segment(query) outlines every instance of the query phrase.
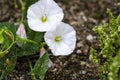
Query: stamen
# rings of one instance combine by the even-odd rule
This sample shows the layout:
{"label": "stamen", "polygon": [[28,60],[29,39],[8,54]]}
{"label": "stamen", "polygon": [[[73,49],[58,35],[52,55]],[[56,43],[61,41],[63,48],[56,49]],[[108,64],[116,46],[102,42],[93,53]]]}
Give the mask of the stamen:
{"label": "stamen", "polygon": [[48,16],[44,15],[41,17],[41,20],[44,24],[47,20],[47,17]]}
{"label": "stamen", "polygon": [[55,36],[54,41],[56,42],[60,42],[61,40],[60,36]]}

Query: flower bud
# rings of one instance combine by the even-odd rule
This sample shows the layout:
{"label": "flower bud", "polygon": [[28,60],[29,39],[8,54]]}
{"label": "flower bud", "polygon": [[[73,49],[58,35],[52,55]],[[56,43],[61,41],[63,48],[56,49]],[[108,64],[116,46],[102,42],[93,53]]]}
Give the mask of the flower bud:
{"label": "flower bud", "polygon": [[[18,37],[19,36],[21,38],[26,39],[27,38],[25,29],[23,24],[20,24],[20,25],[16,33]],[[17,42],[17,44],[20,48],[23,44],[23,42]]]}
{"label": "flower bud", "polygon": [[7,58],[6,61],[7,66],[10,66],[11,64],[10,60]]}

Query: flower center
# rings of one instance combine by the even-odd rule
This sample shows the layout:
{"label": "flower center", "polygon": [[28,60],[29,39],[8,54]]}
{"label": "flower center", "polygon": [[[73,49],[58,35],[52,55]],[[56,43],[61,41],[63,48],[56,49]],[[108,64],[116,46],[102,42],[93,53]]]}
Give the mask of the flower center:
{"label": "flower center", "polygon": [[47,17],[48,16],[44,15],[41,17],[41,20],[44,24],[47,20]]}
{"label": "flower center", "polygon": [[60,36],[55,36],[54,41],[56,42],[60,42],[61,40]]}

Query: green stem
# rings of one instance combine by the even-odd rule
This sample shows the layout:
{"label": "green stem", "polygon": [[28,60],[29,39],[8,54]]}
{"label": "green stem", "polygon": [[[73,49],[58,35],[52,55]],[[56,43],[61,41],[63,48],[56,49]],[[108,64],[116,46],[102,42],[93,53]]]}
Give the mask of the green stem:
{"label": "green stem", "polygon": [[18,8],[18,6],[16,0],[14,0],[14,7],[17,8]]}
{"label": "green stem", "polygon": [[23,0],[19,0],[20,3],[22,8],[21,7],[22,13],[21,19],[20,23],[23,23],[24,19],[25,15],[24,17],[25,9],[25,2],[24,4]]}
{"label": "green stem", "polygon": [[46,42],[42,42],[40,45],[40,49],[44,47],[45,45],[46,47]]}
{"label": "green stem", "polygon": [[5,71],[2,71],[2,73],[0,77],[0,80],[4,80],[3,79],[5,73]]}
{"label": "green stem", "polygon": [[[31,72],[33,68],[32,69],[32,64],[30,60],[28,58],[28,61]],[[33,80],[37,80],[37,77],[36,79],[35,74],[31,73],[31,75],[33,78]]]}
{"label": "green stem", "polygon": [[29,65],[31,71],[32,69],[32,64],[30,60],[28,58],[28,61]]}
{"label": "green stem", "polygon": [[21,37],[17,36],[17,41],[15,42],[20,42],[18,41],[23,42],[27,42],[35,44],[36,44],[38,43],[32,40],[20,38]]}

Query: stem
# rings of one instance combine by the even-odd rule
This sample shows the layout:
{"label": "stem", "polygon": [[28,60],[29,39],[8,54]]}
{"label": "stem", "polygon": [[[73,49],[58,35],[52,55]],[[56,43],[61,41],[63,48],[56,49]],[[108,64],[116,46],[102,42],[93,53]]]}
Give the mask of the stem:
{"label": "stem", "polygon": [[18,8],[18,6],[16,0],[14,0],[14,7],[17,8]]}
{"label": "stem", "polygon": [[[32,64],[30,60],[28,58],[28,61],[31,72],[33,68],[32,69]],[[35,74],[31,73],[31,75],[33,78],[33,80],[37,80],[37,77],[36,79]]]}
{"label": "stem", "polygon": [[15,42],[19,41],[17,42],[21,41],[22,42],[27,42],[35,44],[37,44],[37,42],[33,41],[33,40],[20,38],[18,35],[17,38],[18,40]]}
{"label": "stem", "polygon": [[18,1],[20,2],[22,9],[21,7],[22,13],[22,14],[20,23],[23,23],[24,19],[25,15],[24,17],[25,7],[25,3],[21,0]]}
{"label": "stem", "polygon": [[32,69],[32,64],[30,60],[28,58],[28,61],[29,65],[31,71]]}
{"label": "stem", "polygon": [[4,73],[3,71],[0,77],[0,80],[2,80],[4,75]]}
{"label": "stem", "polygon": [[2,73],[0,77],[0,80],[2,80],[4,76],[5,72],[6,71],[2,71]]}
{"label": "stem", "polygon": [[43,41],[40,45],[40,49],[44,47],[45,45],[46,47],[46,43],[44,42]]}

